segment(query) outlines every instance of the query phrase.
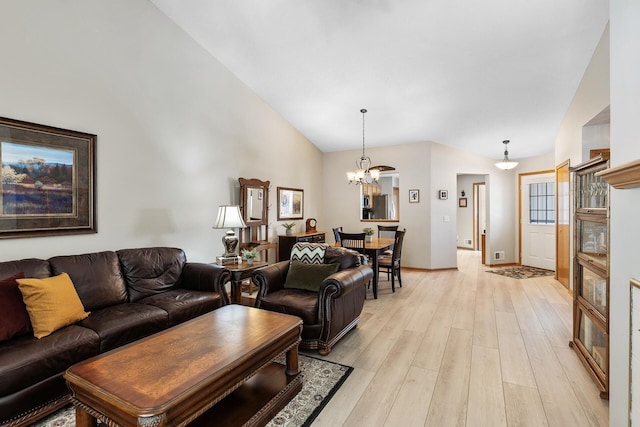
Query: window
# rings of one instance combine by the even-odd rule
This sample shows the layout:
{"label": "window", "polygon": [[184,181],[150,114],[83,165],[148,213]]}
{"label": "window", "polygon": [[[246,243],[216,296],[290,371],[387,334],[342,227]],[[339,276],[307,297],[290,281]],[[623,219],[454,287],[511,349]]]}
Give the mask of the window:
{"label": "window", "polygon": [[545,183],[535,183],[529,184],[529,220],[530,224],[555,224],[555,182],[547,182]]}

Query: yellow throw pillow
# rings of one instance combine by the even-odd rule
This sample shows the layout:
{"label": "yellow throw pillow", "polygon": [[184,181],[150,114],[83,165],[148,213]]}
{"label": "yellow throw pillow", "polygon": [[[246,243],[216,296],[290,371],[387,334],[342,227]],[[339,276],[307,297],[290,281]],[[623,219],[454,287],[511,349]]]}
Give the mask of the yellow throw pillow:
{"label": "yellow throw pillow", "polygon": [[42,338],[65,326],[72,324],[87,317],[89,313],[85,312],[83,305],[68,274],[64,273],[57,276],[43,279],[30,278],[16,279],[31,321],[35,338]]}

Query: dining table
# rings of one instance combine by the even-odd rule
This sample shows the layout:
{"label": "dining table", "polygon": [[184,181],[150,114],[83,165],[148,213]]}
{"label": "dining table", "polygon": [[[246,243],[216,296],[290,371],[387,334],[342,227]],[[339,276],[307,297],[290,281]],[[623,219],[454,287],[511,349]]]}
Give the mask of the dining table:
{"label": "dining table", "polygon": [[[378,266],[378,257],[386,250],[391,248],[395,242],[395,238],[383,238],[373,237],[371,241],[365,241],[364,253],[369,257],[374,273],[372,281],[373,281],[373,293],[374,299],[377,299],[378,289],[378,279],[379,275]],[[341,246],[340,242],[336,242],[335,246]]]}

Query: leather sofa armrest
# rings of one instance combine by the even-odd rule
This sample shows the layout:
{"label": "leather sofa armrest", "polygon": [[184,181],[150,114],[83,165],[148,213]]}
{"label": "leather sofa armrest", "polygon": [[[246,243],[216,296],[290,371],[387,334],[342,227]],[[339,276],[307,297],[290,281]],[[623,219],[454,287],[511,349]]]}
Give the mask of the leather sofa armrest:
{"label": "leather sofa armrest", "polygon": [[184,265],[181,276],[182,282],[182,287],[186,289],[219,293],[222,297],[224,301],[224,305],[230,304],[229,297],[224,287],[226,283],[231,280],[231,272],[226,268],[204,263],[188,263]]}
{"label": "leather sofa armrest", "polygon": [[284,288],[289,268],[290,261],[284,261],[266,266],[254,271],[252,274],[252,280],[259,288],[256,300],[256,306],[258,306],[261,299],[267,294]]}
{"label": "leather sofa armrest", "polygon": [[329,295],[332,298],[337,298],[352,291],[355,287],[360,286],[364,287],[373,277],[373,269],[367,265],[360,265],[360,266],[339,271],[331,275],[324,280],[320,290],[320,299],[325,295]]}

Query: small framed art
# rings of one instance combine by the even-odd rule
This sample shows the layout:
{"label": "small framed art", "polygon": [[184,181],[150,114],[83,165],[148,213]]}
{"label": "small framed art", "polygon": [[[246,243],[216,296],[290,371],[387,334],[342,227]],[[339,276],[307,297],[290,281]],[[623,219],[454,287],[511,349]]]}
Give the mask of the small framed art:
{"label": "small framed art", "polygon": [[412,203],[419,203],[420,196],[419,195],[419,190],[417,189],[412,189],[410,190],[409,191],[409,202]]}
{"label": "small framed art", "polygon": [[297,219],[303,219],[304,190],[284,187],[277,187],[277,201],[278,205],[277,218],[278,220]]}
{"label": "small framed art", "polygon": [[467,198],[465,197],[461,198],[459,198],[459,207],[466,208],[467,206]]}

